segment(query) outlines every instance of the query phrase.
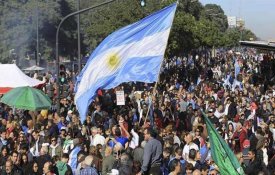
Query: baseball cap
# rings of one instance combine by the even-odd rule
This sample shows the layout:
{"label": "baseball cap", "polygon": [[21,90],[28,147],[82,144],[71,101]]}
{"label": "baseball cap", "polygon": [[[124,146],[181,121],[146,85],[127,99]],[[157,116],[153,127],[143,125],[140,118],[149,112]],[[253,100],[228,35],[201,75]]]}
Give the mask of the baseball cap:
{"label": "baseball cap", "polygon": [[67,132],[67,128],[63,126],[64,127],[61,127],[60,131],[64,130],[65,131]]}

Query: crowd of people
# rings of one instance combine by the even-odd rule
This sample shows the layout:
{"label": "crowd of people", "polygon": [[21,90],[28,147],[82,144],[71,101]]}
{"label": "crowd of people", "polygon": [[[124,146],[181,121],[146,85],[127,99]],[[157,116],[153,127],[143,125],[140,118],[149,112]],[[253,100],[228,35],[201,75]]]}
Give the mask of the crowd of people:
{"label": "crowd of people", "polygon": [[[211,147],[202,112],[206,113],[209,119],[235,154],[246,175],[273,174],[275,169],[274,145],[275,133],[275,78],[275,62],[274,55],[259,55],[252,49],[244,50],[240,53],[231,51],[220,51],[215,58],[202,54],[190,54],[185,57],[176,57],[169,59],[165,59],[157,85],[138,82],[125,83],[112,90],[99,90],[97,96],[91,104],[85,121],[81,122],[73,100],[73,83],[75,79],[75,74],[70,72],[63,74],[61,83],[70,84],[70,94],[60,100],[61,107],[60,114],[56,112],[56,99],[53,95],[53,106],[51,110],[31,111],[15,110],[1,103],[0,112],[0,167],[1,175],[53,175],[108,175],[147,175],[220,175],[219,169],[211,156]],[[125,105],[116,105],[116,93],[119,89],[125,92]],[[57,80],[54,75],[48,73],[42,75],[47,84],[55,84]]]}

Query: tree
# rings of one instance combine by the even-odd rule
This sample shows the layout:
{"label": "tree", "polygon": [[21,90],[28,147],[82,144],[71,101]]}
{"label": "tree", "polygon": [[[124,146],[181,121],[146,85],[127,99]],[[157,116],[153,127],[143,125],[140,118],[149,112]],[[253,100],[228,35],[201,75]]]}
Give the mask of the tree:
{"label": "tree", "polygon": [[47,41],[51,39],[49,36],[46,41],[43,34],[48,33],[55,30],[55,28],[57,21],[60,17],[58,13],[55,10],[59,8],[59,4],[52,0],[44,1],[26,0],[16,1],[1,1],[0,7],[1,11],[1,15],[0,20],[1,22],[0,27],[0,31],[3,31],[0,36],[0,50],[1,58],[8,60],[10,57],[10,50],[14,50],[15,53],[21,58],[27,57],[29,55],[33,55],[36,50],[36,27],[37,7],[39,11],[39,31],[41,31],[39,38],[41,39],[40,46],[41,44],[41,52],[43,55],[43,50],[47,48],[53,48],[50,42]]}
{"label": "tree", "polygon": [[224,40],[224,46],[227,47],[231,47],[238,46],[240,40],[248,40],[255,39],[257,38],[255,34],[249,30],[248,29],[244,29],[240,30],[239,28],[230,28],[225,32],[223,40],[224,38],[225,42]]}
{"label": "tree", "polygon": [[[6,1],[2,0],[0,3],[0,54],[2,61],[10,61],[15,55],[21,58],[28,57],[33,57],[36,50],[36,17],[39,16],[39,43],[41,56],[47,59],[55,59],[54,50],[55,52],[55,36],[57,27],[62,18],[72,12],[77,10],[77,0],[22,0]],[[209,48],[226,46],[229,47],[238,44],[239,38],[245,39],[256,38],[254,34],[248,30],[228,29],[227,18],[220,6],[213,4],[208,4],[204,6],[197,0],[178,0],[178,6],[172,28],[166,52],[167,56],[183,55],[192,50],[204,46]],[[175,2],[175,0],[146,0],[146,7],[141,7],[140,0],[118,0],[104,6],[87,12],[80,15],[81,23],[80,27],[81,31],[81,46],[83,55],[94,50],[103,39],[116,30],[137,21],[146,16],[170,4]],[[59,38],[59,45],[60,55],[68,59],[73,59],[77,54],[77,25],[75,16],[67,20],[61,28]],[[102,0],[81,0],[81,9],[102,3]],[[37,16],[37,6],[39,10],[39,14]]]}
{"label": "tree", "polygon": [[207,19],[201,18],[197,23],[196,30],[198,38],[198,39],[200,42],[200,46],[204,46],[207,47],[212,48],[213,46],[218,47],[222,45],[220,41],[221,41],[222,32],[219,29],[215,23]]}
{"label": "tree", "polygon": [[213,22],[217,25],[217,26],[221,32],[225,32],[228,27],[228,24],[227,17],[224,13],[223,9],[218,5],[214,4],[206,4],[201,14],[201,18],[204,18],[209,20]]}

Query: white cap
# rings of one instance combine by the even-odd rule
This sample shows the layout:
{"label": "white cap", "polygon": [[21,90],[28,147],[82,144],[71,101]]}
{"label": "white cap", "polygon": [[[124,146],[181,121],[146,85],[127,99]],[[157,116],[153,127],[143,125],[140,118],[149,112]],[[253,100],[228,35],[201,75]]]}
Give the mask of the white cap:
{"label": "white cap", "polygon": [[60,130],[65,130],[67,133],[67,128],[63,126],[63,128],[62,126]]}

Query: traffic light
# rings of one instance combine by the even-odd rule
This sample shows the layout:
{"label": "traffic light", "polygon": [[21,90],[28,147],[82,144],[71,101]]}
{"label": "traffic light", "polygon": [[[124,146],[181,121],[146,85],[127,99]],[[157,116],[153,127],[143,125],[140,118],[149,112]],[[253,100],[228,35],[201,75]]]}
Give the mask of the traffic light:
{"label": "traffic light", "polygon": [[66,69],[65,65],[60,65],[59,69],[60,67],[59,71],[60,70],[59,78],[60,84],[66,84],[67,83],[66,74]]}

